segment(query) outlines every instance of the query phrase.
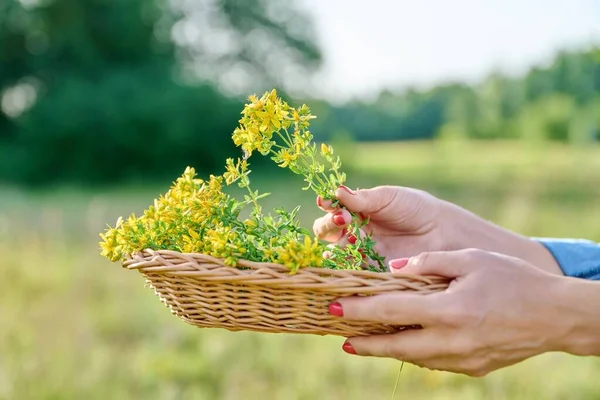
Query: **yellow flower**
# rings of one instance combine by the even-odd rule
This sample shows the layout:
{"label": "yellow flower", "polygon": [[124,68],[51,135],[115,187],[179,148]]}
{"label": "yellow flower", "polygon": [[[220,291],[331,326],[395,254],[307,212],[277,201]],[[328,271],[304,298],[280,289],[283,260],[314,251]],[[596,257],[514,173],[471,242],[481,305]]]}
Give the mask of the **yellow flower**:
{"label": "yellow flower", "polygon": [[234,164],[233,158],[228,158],[226,161],[226,170],[224,174],[223,173],[223,178],[228,186],[229,185],[236,181],[246,173],[248,165],[246,160],[242,160],[238,158],[236,163]]}
{"label": "yellow flower", "polygon": [[234,130],[233,136],[233,140],[237,147],[241,147],[248,155],[252,154],[253,150],[258,150],[264,155],[268,154],[271,149],[273,134],[283,128],[289,127],[291,123],[289,114],[292,109],[289,105],[278,98],[275,89],[270,92],[265,92],[260,99],[254,95],[248,97],[250,103],[246,104],[242,112],[243,117],[240,120],[240,126]]}
{"label": "yellow flower", "polygon": [[259,100],[257,96],[253,94],[253,95],[248,96],[248,100],[250,101],[250,104],[246,105],[248,109],[249,108],[252,109],[256,109],[260,110],[263,106],[262,102]]}
{"label": "yellow flower", "polygon": [[119,245],[119,232],[115,229],[110,229],[104,234],[99,234],[103,241],[100,243],[101,251],[101,255],[107,258],[111,261],[118,261],[122,256]]}
{"label": "yellow flower", "polygon": [[321,146],[321,153],[323,156],[327,156],[333,154],[333,150],[332,147],[324,143],[322,143]]}
{"label": "yellow flower", "polygon": [[282,149],[278,154],[279,159],[281,160],[279,166],[283,168],[287,167],[292,163],[297,160],[299,154],[295,153],[291,153],[288,149]]}
{"label": "yellow flower", "polygon": [[291,272],[293,273],[297,272],[299,268],[306,267],[321,267],[323,259],[322,256],[323,248],[316,237],[313,242],[309,236],[305,236],[303,243],[294,241],[290,241],[283,247],[278,250],[278,262],[290,268]]}
{"label": "yellow flower", "polygon": [[285,120],[289,113],[285,108],[287,108],[281,101],[276,99],[275,101],[268,101],[263,110],[265,111],[259,111],[255,113],[261,119],[260,130],[264,132],[272,126],[275,130],[279,130],[282,126],[284,120]]}

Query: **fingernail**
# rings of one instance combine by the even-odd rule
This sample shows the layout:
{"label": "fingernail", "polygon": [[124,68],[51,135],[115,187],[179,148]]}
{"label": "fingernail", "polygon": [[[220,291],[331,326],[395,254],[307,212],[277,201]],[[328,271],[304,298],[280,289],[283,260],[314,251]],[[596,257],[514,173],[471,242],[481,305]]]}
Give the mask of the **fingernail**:
{"label": "fingernail", "polygon": [[320,196],[317,196],[316,202],[318,207],[322,207],[322,200]]}
{"label": "fingernail", "polygon": [[389,264],[392,269],[398,270],[406,266],[409,260],[408,258],[403,258],[401,259],[390,260]]}
{"label": "fingernail", "polygon": [[347,239],[350,244],[355,244],[357,240],[357,237],[351,233],[350,232],[347,236]]}
{"label": "fingernail", "polygon": [[330,303],[328,307],[329,313],[334,316],[341,317],[343,317],[343,310],[342,305],[338,302],[332,302],[334,303]]}
{"label": "fingernail", "polygon": [[340,185],[339,188],[343,190],[352,195],[356,195],[354,194],[356,193],[347,187],[343,185]]}
{"label": "fingernail", "polygon": [[340,211],[336,213],[335,213],[332,218],[335,225],[340,226],[344,225],[345,224],[345,220],[342,212]]}
{"label": "fingernail", "polygon": [[356,352],[352,345],[348,342],[346,340],[342,346],[342,348],[346,353],[356,355]]}

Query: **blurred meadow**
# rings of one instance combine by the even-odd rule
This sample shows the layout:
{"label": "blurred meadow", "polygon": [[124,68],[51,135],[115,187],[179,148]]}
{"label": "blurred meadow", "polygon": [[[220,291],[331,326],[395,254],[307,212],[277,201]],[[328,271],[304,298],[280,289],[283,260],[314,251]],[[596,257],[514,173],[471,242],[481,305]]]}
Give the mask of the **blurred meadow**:
{"label": "blurred meadow", "polygon": [[[137,273],[108,262],[99,255],[98,234],[120,216],[142,212],[190,164],[202,175],[221,171],[225,157],[238,155],[229,140],[246,95],[276,87],[291,104],[306,102],[317,116],[313,132],[318,140],[330,142],[341,155],[350,188],[389,184],[416,187],[462,206],[498,224],[530,236],[579,237],[600,241],[600,49],[599,44],[557,51],[549,63],[533,66],[517,77],[492,72],[478,83],[451,82],[426,88],[382,89],[378,96],[339,103],[319,95],[311,78],[326,61],[310,16],[297,2],[215,0],[211,1],[27,1],[5,0],[0,7],[0,399],[390,399],[401,363],[392,360],[351,357],[340,350],[344,338],[226,331],[191,327],[171,315]],[[600,399],[600,360],[549,353],[477,379],[405,365],[398,384],[396,399]],[[272,193],[264,200],[265,208],[301,206],[300,218],[306,228],[320,215],[313,194],[301,190],[301,179],[255,161],[256,188]]]}

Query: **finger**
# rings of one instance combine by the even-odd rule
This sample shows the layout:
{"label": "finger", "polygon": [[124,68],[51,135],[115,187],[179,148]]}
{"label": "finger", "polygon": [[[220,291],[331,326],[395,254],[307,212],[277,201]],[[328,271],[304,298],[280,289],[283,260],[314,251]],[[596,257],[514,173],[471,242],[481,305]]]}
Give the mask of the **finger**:
{"label": "finger", "polygon": [[344,231],[342,235],[334,244],[336,246],[343,249],[344,248],[351,243],[349,238],[350,237],[354,239],[354,235],[351,234],[346,231]]}
{"label": "finger", "polygon": [[394,334],[365,336],[349,338],[345,343],[343,347],[348,352],[348,343],[357,355],[376,357],[388,357],[418,364],[425,360],[448,357],[449,353],[446,345],[446,339],[440,336],[440,332],[432,329],[410,329]]}
{"label": "finger", "polygon": [[337,199],[352,212],[361,213],[367,217],[371,213],[375,213],[381,210],[390,204],[396,197],[401,189],[396,187],[387,186],[383,186],[370,189],[365,189],[353,191],[344,186],[340,186],[335,193]]}
{"label": "finger", "polygon": [[314,234],[320,239],[325,241],[334,242],[340,239],[343,232],[350,222],[352,218],[350,214],[347,210],[340,210],[335,213],[330,213],[314,221],[313,228]]}
{"label": "finger", "polygon": [[343,248],[350,244],[353,245],[357,243],[359,239],[363,239],[366,237],[366,233],[361,229],[359,229],[358,232],[359,234],[359,238],[354,234],[355,233],[350,232],[347,230],[343,231],[344,235],[341,236],[339,240],[335,242],[335,245],[341,248]]}
{"label": "finger", "polygon": [[[353,233],[346,231],[342,232],[342,237],[331,245],[344,249],[348,246],[354,246],[362,256],[362,262],[361,267],[364,269],[369,269],[369,267],[376,267],[379,271],[382,267],[379,262],[368,257],[364,249],[362,240],[365,240],[367,235],[362,229],[358,229],[358,237]],[[372,240],[377,243],[373,246],[375,253],[382,254],[381,244],[376,238],[372,237]],[[357,261],[350,256],[349,256],[347,258],[348,263]],[[382,266],[385,270],[385,265]]]}
{"label": "finger", "polygon": [[465,250],[438,252],[430,252],[422,253],[417,256],[406,259],[396,259],[389,262],[390,268],[392,272],[401,273],[423,275],[434,275],[451,278],[456,278],[472,272],[484,265],[491,262],[493,255],[484,251],[476,249],[463,249]]}
{"label": "finger", "polygon": [[443,303],[442,292],[424,295],[415,293],[397,292],[393,293],[364,297],[350,297],[340,298],[329,306],[330,313],[337,315],[349,320],[383,323],[393,325],[412,325],[431,326],[437,324],[441,316],[441,307]]}
{"label": "finger", "polygon": [[333,205],[333,200],[322,199],[319,195],[317,198],[316,202],[318,207],[322,210],[327,212],[331,212],[336,210],[338,209],[337,205],[335,208]]}

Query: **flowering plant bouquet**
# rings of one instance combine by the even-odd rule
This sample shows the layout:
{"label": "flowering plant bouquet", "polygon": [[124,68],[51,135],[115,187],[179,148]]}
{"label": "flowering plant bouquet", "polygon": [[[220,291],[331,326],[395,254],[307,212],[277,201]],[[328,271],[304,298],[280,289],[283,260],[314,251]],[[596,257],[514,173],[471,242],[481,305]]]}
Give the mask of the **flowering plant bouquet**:
{"label": "flowering plant bouquet", "polygon": [[[320,267],[334,269],[387,271],[382,259],[374,249],[375,242],[370,235],[359,234],[361,227],[369,222],[352,213],[353,220],[347,230],[357,238],[356,242],[343,247],[327,247],[300,225],[297,218],[298,206],[290,212],[281,207],[273,211],[275,215],[264,213],[259,200],[268,194],[252,190],[250,182],[250,157],[256,152],[269,157],[278,165],[304,177],[305,190],[313,190],[320,198],[335,200],[334,191],[345,182],[346,176],[341,170],[341,162],[331,146],[324,143],[317,147],[308,128],[313,115],[306,105],[294,108],[277,96],[276,90],[272,90],[259,97],[252,95],[242,111],[242,117],[232,136],[233,142],[244,152],[241,158],[226,160],[223,174],[219,176],[211,175],[207,180],[197,178],[194,168],[188,167],[169,189],[138,217],[133,214],[126,219],[119,218],[115,227],[111,227],[101,234],[101,254],[112,261],[119,261],[145,249],[177,251],[183,253],[199,253],[222,259],[226,265],[237,267],[240,260],[275,263],[287,267],[292,274],[304,267]],[[223,191],[224,187],[235,183],[248,192],[243,199],[237,199]],[[246,207],[251,207],[250,216],[244,220],[239,216]]]}
{"label": "flowering plant bouquet", "polygon": [[[188,167],[172,186],[139,216],[132,214],[126,219],[119,218],[115,226],[101,233],[101,253],[111,261],[121,261],[124,268],[139,271],[161,300],[176,316],[193,326],[280,333],[284,332],[350,336],[398,332],[406,327],[363,321],[349,321],[330,315],[326,306],[340,296],[371,295],[395,291],[430,293],[446,288],[447,283],[434,278],[387,273],[382,257],[375,251],[373,238],[361,228],[369,221],[353,213],[351,223],[346,229],[358,239],[344,247],[328,247],[298,224],[298,206],[291,211],[279,207],[272,213],[264,213],[260,202],[267,194],[251,189],[249,161],[255,152],[269,157],[279,166],[303,176],[307,189],[343,208],[335,198],[335,191],[346,179],[340,160],[328,144],[315,144],[308,124],[314,118],[306,104],[295,109],[279,98],[274,90],[259,97],[251,95],[231,138],[242,151],[242,157],[227,159],[223,174],[200,179],[193,168]],[[240,200],[225,192],[226,187],[236,183],[246,193]]]}

